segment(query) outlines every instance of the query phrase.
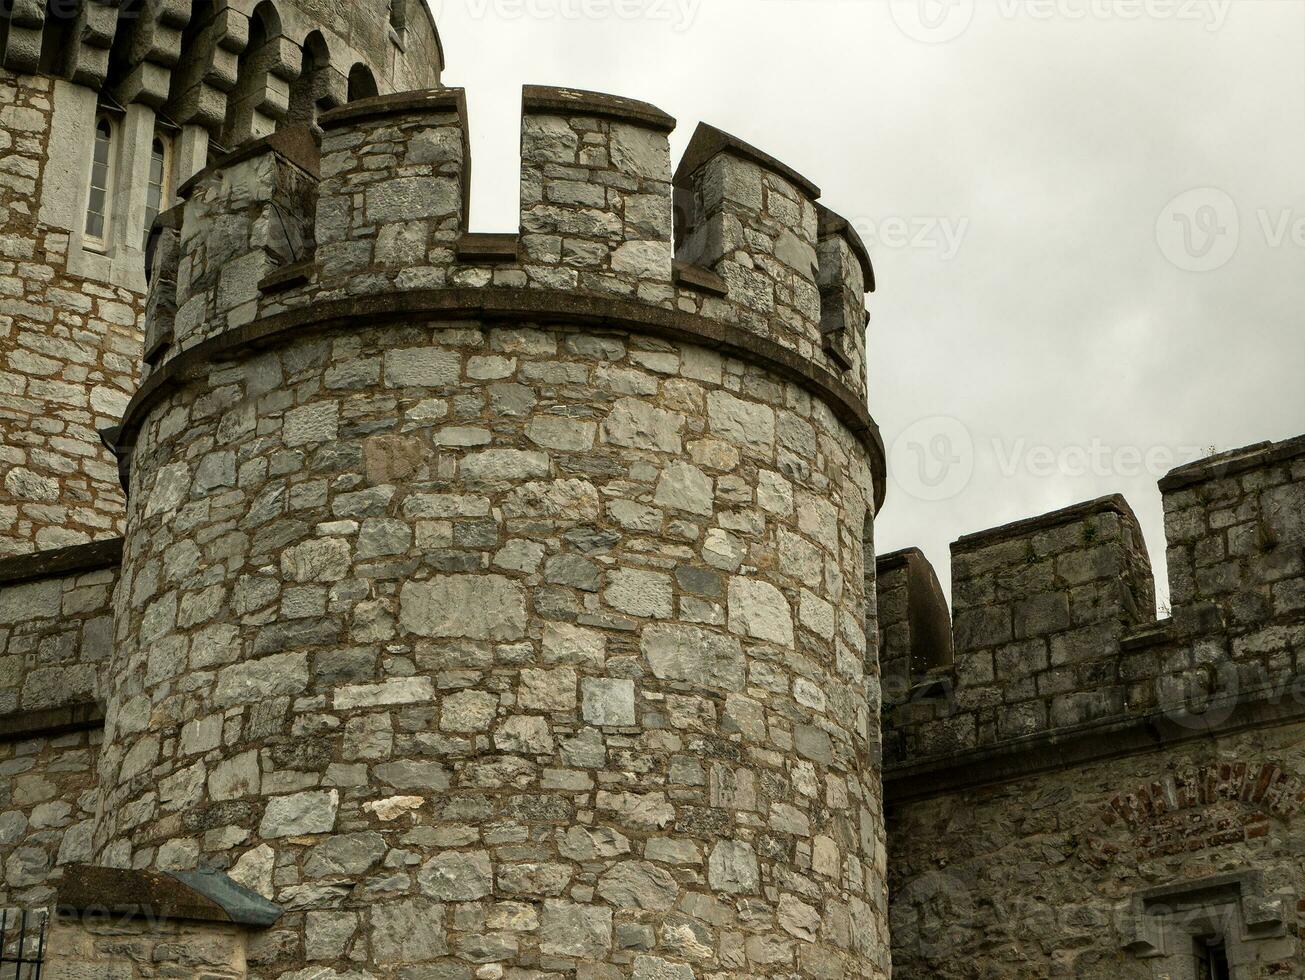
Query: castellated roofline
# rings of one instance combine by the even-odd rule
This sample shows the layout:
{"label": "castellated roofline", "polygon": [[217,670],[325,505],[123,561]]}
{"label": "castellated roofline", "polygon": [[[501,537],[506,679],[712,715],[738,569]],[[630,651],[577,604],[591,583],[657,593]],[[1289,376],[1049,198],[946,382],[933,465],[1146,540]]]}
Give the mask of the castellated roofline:
{"label": "castellated roofline", "polygon": [[[1136,517],[1123,496],[1112,495],[964,536],[952,544],[952,606],[949,612],[924,555],[915,548],[880,557],[876,564],[887,757],[904,792],[906,774],[937,770],[954,782],[1026,772],[1027,750],[1063,764],[1070,734],[1094,733],[1082,746],[1085,753],[1117,751],[1130,744],[1119,726],[1142,725],[1140,740],[1205,732],[1264,708],[1281,713],[1283,688],[1293,683],[1305,604],[1305,436],[1280,442],[1258,444],[1179,467],[1161,480],[1170,584],[1170,615],[1156,619],[1151,565]],[[986,769],[975,760],[1010,757]]]}
{"label": "castellated roofline", "polygon": [[[848,221],[817,204],[817,186],[774,158],[710,126],[701,126],[673,176],[668,138],[676,120],[655,107],[635,100],[571,89],[525,86],[522,103],[521,212],[516,235],[477,236],[467,232],[472,170],[465,95],[462,89],[444,88],[363,99],[322,114],[320,131],[290,128],[244,145],[191,178],[182,189],[182,218],[166,217],[155,226],[146,329],[146,380],[133,406],[168,378],[169,365],[188,350],[198,355],[284,323],[344,324],[359,314],[457,317],[457,311],[610,321],[677,335],[771,365],[793,381],[819,391],[841,419],[872,448],[880,503],[883,497],[883,447],[865,405],[865,295],[873,274],[865,247]],[[121,440],[131,438],[130,408]]]}

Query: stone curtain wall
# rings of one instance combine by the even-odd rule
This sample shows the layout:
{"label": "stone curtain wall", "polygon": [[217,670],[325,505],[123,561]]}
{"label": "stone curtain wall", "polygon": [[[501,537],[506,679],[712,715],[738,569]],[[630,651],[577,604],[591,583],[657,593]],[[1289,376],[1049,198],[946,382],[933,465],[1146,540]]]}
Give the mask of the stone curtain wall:
{"label": "stone curtain wall", "polygon": [[[100,739],[93,720],[101,672],[109,664],[112,637],[111,594],[117,570],[98,568],[0,586],[0,870],[0,906],[37,907],[48,902],[63,865],[88,859],[95,802],[95,759]],[[91,726],[91,731],[66,730],[74,724]]]}
{"label": "stone curtain wall", "polygon": [[95,853],[111,866],[218,866],[287,907],[287,917],[249,955],[260,976],[312,963],[377,976],[464,975],[481,962],[554,972],[593,963],[645,977],[694,973],[887,977],[884,856],[877,772],[866,748],[878,721],[877,688],[865,668],[862,536],[873,488],[862,445],[801,389],[734,359],[637,335],[465,323],[357,328],[304,339],[213,371],[161,400],[147,417],[134,453],[130,530],[117,608],[118,642],[100,774],[104,790]]}
{"label": "stone curtain wall", "polygon": [[[1172,617],[1148,622],[1149,571],[1127,508],[1111,498],[960,540],[953,548],[955,666],[927,670],[890,709],[886,786],[893,882],[894,962],[898,977],[1119,977],[1187,976],[1161,955],[1146,962],[1147,943],[1116,915],[1118,905],[1151,886],[1194,881],[1224,872],[1258,873],[1287,911],[1285,936],[1270,934],[1240,950],[1239,978],[1305,976],[1296,940],[1305,902],[1299,848],[1305,747],[1305,437],[1238,450],[1177,470],[1161,481],[1171,573]],[[909,582],[885,575],[882,626],[897,637]]]}
{"label": "stone curtain wall", "polygon": [[1256,869],[1264,875],[1266,896],[1283,903],[1288,923],[1285,934],[1247,944],[1254,959],[1239,966],[1238,980],[1305,977],[1301,924],[1305,916],[1305,727],[1295,725],[1060,771],[971,792],[952,793],[889,808],[894,978],[901,980],[1048,980],[1153,980],[1158,961],[1140,958],[1122,947],[1132,938],[1126,913],[1132,895],[1158,884],[1205,879],[1231,870]]}
{"label": "stone curtain wall", "polygon": [[[54,83],[50,78],[0,71],[0,143],[6,163],[0,174],[0,554],[21,554],[114,536],[122,533],[123,501],[114,461],[97,436],[98,428],[116,424],[136,384],[141,336],[136,324],[143,298],[124,288],[92,281],[68,274],[69,231],[40,224],[36,218],[42,183],[53,148],[49,147]],[[89,132],[81,152],[92,142]]]}
{"label": "stone curtain wall", "polygon": [[[889,758],[905,764],[1123,713],[1126,693],[1118,678],[1119,639],[1136,625],[1154,619],[1154,601],[1149,562],[1135,517],[1121,497],[1110,497],[960,539],[953,546],[953,637],[955,662],[913,681],[945,681],[945,694],[926,698],[911,696],[911,683],[894,685],[908,691],[888,717]],[[884,598],[889,608],[903,608],[907,583],[889,579],[898,591]],[[894,634],[881,637],[886,649],[901,649],[902,638]],[[884,619],[884,629],[899,622],[901,614]]]}
{"label": "stone curtain wall", "polygon": [[1155,712],[1179,713],[1213,704],[1224,715],[1237,703],[1290,690],[1305,668],[1305,437],[1279,443],[1258,445],[1180,469],[1162,480],[1171,575],[1172,616],[1154,622],[1149,565],[1136,524],[1122,498],[1109,498],[961,539],[953,547],[955,666],[914,680],[916,695],[927,687],[931,696],[909,696],[889,714],[891,762],[905,767],[1038,733]]}

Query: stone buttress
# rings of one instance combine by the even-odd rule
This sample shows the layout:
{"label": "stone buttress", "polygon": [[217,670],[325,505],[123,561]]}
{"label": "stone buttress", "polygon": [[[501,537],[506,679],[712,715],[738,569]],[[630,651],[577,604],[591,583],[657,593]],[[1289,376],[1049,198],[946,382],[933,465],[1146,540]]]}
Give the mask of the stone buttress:
{"label": "stone buttress", "polygon": [[113,867],[222,870],[286,910],[247,950],[251,975],[483,977],[524,970],[606,977],[781,976],[887,978],[885,843],[876,748],[880,696],[866,593],[869,525],[883,497],[882,449],[865,407],[863,319],[847,310],[870,281],[864,248],[847,225],[818,207],[811,183],[743,142],[705,127],[672,178],[666,114],[639,102],[568,90],[528,88],[524,96],[521,233],[467,234],[468,141],[462,92],[448,89],[360,101],[321,116],[321,148],[286,134],[248,146],[193,178],[156,254],[148,371],[115,442],[130,488],[94,842],[96,860]]}

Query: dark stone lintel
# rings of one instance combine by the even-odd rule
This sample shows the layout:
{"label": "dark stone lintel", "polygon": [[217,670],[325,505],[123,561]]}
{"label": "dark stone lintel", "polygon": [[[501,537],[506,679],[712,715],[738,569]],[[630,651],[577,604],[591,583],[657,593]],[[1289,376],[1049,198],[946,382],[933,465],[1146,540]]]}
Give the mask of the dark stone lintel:
{"label": "dark stone lintel", "polygon": [[239,885],[224,874],[215,871],[163,872],[102,867],[86,864],[68,865],[57,887],[56,903],[60,913],[75,915],[111,915],[221,923],[262,928],[270,926],[280,918],[283,909],[256,893]]}
{"label": "dark stone lintel", "polygon": [[104,709],[95,701],[86,701],[52,708],[21,711],[0,716],[0,741],[15,741],[33,738],[51,737],[78,731],[92,730],[102,727],[104,722]]}
{"label": "dark stone lintel", "polygon": [[123,539],[118,537],[93,542],[0,559],[0,587],[32,580],[66,576],[79,573],[118,567],[122,559]]}

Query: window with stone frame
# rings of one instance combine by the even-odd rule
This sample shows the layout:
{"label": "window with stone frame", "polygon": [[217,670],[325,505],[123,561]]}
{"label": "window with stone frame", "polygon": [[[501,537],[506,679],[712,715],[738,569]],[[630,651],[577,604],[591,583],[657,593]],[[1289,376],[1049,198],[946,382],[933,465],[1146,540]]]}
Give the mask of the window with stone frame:
{"label": "window with stone frame", "polygon": [[171,205],[171,192],[172,146],[171,141],[164,133],[156,132],[152,141],[150,154],[144,227],[144,242],[148,242],[151,227],[160,212]]}
{"label": "window with stone frame", "polygon": [[116,150],[116,124],[107,113],[100,113],[96,119],[89,177],[83,241],[86,248],[102,252],[106,251],[108,246],[112,216],[114,169]]}
{"label": "window with stone frame", "polygon": [[1261,967],[1291,959],[1297,952],[1295,938],[1286,917],[1296,903],[1294,897],[1281,890],[1270,890],[1259,871],[1247,871],[1188,881],[1181,881],[1137,893],[1122,916],[1122,948],[1135,957],[1149,962],[1155,980],[1249,980],[1262,975]]}

